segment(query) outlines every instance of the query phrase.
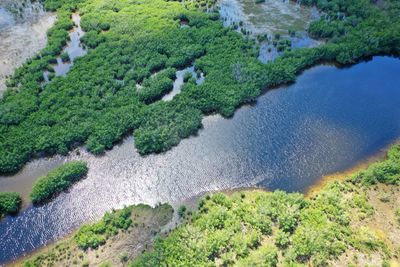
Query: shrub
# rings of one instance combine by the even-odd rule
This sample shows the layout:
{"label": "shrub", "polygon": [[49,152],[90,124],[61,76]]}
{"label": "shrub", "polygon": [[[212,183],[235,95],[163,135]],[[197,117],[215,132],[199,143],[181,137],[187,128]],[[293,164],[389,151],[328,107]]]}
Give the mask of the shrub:
{"label": "shrub", "polygon": [[277,266],[278,262],[278,253],[277,249],[273,246],[268,245],[262,247],[258,250],[253,253],[248,257],[240,261],[239,260],[238,267],[257,266],[273,267]]}
{"label": "shrub", "polygon": [[7,192],[0,192],[0,218],[5,215],[10,214],[16,214],[19,210],[22,202],[21,198],[19,194],[14,192],[9,193]]}
{"label": "shrub", "polygon": [[288,246],[290,241],[289,238],[290,234],[281,230],[279,230],[276,235],[275,244],[278,248],[284,249]]}
{"label": "shrub", "polygon": [[146,103],[150,103],[155,101],[159,99],[164,95],[173,89],[173,79],[175,76],[175,69],[171,68],[158,73],[154,76],[144,80],[142,84],[142,88],[138,89],[138,96],[140,100]]}
{"label": "shrub", "polygon": [[185,205],[181,205],[178,209],[178,213],[179,217],[183,218],[184,216],[185,218],[186,211],[186,207]]}
{"label": "shrub", "polygon": [[61,58],[63,62],[69,62],[70,60],[70,58],[68,52],[65,52],[61,54]]}
{"label": "shrub", "polygon": [[126,252],[122,252],[124,253],[121,253],[119,258],[120,258],[121,263],[126,263],[128,260],[128,254]]}
{"label": "shrub", "polygon": [[191,72],[186,72],[183,77],[183,81],[186,82],[188,82],[193,76]]}
{"label": "shrub", "polygon": [[393,184],[397,185],[400,184],[400,160],[399,145],[394,145],[388,152],[388,160],[371,164],[367,169],[361,171],[352,177],[353,182],[360,182],[365,185],[375,184],[379,182],[389,184]]}

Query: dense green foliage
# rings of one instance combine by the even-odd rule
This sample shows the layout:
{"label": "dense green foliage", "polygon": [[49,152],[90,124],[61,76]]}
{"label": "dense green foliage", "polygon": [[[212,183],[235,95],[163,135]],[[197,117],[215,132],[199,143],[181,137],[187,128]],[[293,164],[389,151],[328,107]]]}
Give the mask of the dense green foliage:
{"label": "dense green foliage", "polygon": [[38,204],[42,203],[51,198],[60,192],[68,188],[75,182],[83,178],[86,174],[88,170],[86,163],[81,161],[72,161],[61,166],[50,172],[45,176],[38,179],[33,186],[30,196],[33,203]]}
{"label": "dense green foliage", "polygon": [[8,214],[16,214],[19,210],[22,202],[21,198],[18,193],[10,192],[12,193],[4,192],[0,192],[0,218]]}
{"label": "dense green foliage", "polygon": [[[315,4],[326,13],[320,20],[311,24],[310,31],[315,37],[330,38],[325,45],[315,48],[290,50],[273,62],[263,65],[258,60],[254,42],[246,39],[240,34],[222,26],[216,13],[202,13],[197,8],[206,9],[216,1],[212,0],[183,1],[147,0],[140,1],[114,0],[46,0],[45,5],[48,9],[57,10],[58,22],[48,33],[48,46],[37,56],[18,69],[8,83],[9,88],[0,103],[0,172],[12,172],[18,170],[31,158],[39,155],[64,154],[77,144],[85,144],[92,153],[100,153],[109,148],[126,134],[133,131],[137,148],[141,154],[165,151],[178,144],[181,139],[195,133],[201,125],[202,115],[214,112],[230,117],[240,104],[256,99],[264,87],[271,87],[294,80],[300,71],[321,61],[336,61],[342,64],[354,63],[365,57],[378,54],[397,54],[400,50],[400,17],[400,4],[394,0],[389,0],[380,5],[364,0],[345,1],[341,0],[322,1],[308,0],[303,2],[310,5]],[[68,39],[68,31],[73,24],[70,18],[71,12],[78,9],[82,17],[81,25],[86,34],[82,40],[89,50],[87,55],[74,61],[74,65],[66,77],[54,77],[50,83],[43,84],[43,70],[53,71],[52,64]],[[189,81],[184,86],[181,93],[168,102],[157,101],[172,88],[173,69],[182,69],[192,64],[205,75],[205,82],[199,85]],[[187,23],[189,27],[180,27],[181,20]]]}
{"label": "dense green foliage", "polygon": [[360,172],[352,178],[355,182],[359,182],[365,185],[369,185],[379,183],[377,182],[389,184],[400,185],[400,145],[395,145],[389,150],[386,161],[384,161],[372,164],[369,168]]}
{"label": "dense green foliage", "polygon": [[157,241],[153,251],[145,253],[133,262],[130,266],[278,266],[278,251],[282,256],[280,263],[284,266],[298,266],[302,264],[310,266],[327,266],[329,261],[338,257],[349,248],[364,252],[380,252],[385,259],[391,256],[387,246],[369,227],[359,226],[362,220],[374,214],[374,209],[369,203],[362,185],[370,186],[371,176],[375,176],[377,182],[399,185],[400,179],[400,169],[387,168],[388,165],[400,166],[400,145],[396,145],[389,151],[387,160],[374,164],[345,182],[333,182],[312,199],[306,199],[300,194],[277,191],[271,193],[259,191],[236,193],[229,197],[220,193],[204,198],[199,204],[199,211],[193,215],[190,221],[174,230],[168,237]]}
{"label": "dense green foliage", "polygon": [[86,225],[82,226],[76,234],[74,238],[79,247],[83,249],[94,248],[104,244],[108,238],[112,235],[116,235],[120,229],[127,229],[131,226],[132,222],[131,215],[132,207],[128,207],[116,211],[108,212],[104,215],[103,219],[96,223],[90,225]]}

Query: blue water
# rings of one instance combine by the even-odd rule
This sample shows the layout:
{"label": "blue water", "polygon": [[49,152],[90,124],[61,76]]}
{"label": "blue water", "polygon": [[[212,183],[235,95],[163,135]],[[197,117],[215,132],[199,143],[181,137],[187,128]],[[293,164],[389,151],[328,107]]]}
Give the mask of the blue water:
{"label": "blue water", "polygon": [[[209,116],[203,120],[204,127],[197,136],[184,140],[176,147],[164,154],[141,157],[135,150],[130,137],[100,158],[82,151],[79,155],[74,153],[60,161],[80,158],[88,162],[89,168],[88,177],[71,188],[69,192],[63,193],[49,204],[38,208],[29,207],[17,217],[8,217],[0,222],[0,263],[5,263],[47,243],[66,235],[85,222],[99,218],[107,210],[141,202],[152,204],[159,202],[176,203],[206,191],[231,189],[240,187],[261,186],[271,190],[276,189],[304,192],[324,175],[349,168],[373,155],[396,140],[400,135],[400,60],[388,57],[376,57],[371,61],[358,64],[352,67],[339,69],[333,66],[318,66],[304,72],[293,85],[269,91],[258,99],[256,104],[240,108],[232,119],[224,119],[217,115]],[[28,164],[24,170],[53,166],[50,162],[59,162],[60,158],[38,160]],[[4,190],[1,180],[14,178],[0,178],[0,191]],[[14,179],[23,179],[23,173]]]}

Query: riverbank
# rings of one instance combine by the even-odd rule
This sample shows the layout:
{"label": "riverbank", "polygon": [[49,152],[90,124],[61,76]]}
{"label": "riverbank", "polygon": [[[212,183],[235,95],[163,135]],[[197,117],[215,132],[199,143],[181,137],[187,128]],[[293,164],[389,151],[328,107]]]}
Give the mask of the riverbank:
{"label": "riverbank", "polygon": [[315,183],[304,193],[307,198],[312,198],[316,194],[317,194],[330,183],[337,181],[342,182],[359,172],[363,170],[368,168],[368,167],[376,162],[379,162],[387,159],[387,154],[392,146],[400,144],[400,140],[399,139],[394,142],[386,146],[378,151],[378,152],[362,161],[357,163],[350,168],[346,169],[342,171],[328,174],[323,176]]}
{"label": "riverbank", "polygon": [[[352,63],[375,54],[394,54],[397,47],[397,9],[352,8],[347,2],[338,1],[350,14],[364,22],[359,24],[349,23],[331,10],[332,19],[314,24],[313,33],[320,37],[335,38],[333,42],[318,48],[289,51],[275,61],[264,65],[258,61],[254,43],[230,29],[223,28],[216,13],[203,14],[194,9],[185,9],[176,1],[143,1],[139,6],[118,2],[116,6],[102,5],[100,0],[70,1],[59,10],[64,22],[53,29],[54,38],[43,54],[19,70],[9,83],[14,90],[1,104],[2,118],[0,148],[0,172],[16,171],[37,155],[65,154],[82,144],[93,153],[106,153],[99,158],[85,151],[61,158],[68,160],[72,157],[88,157],[94,169],[82,183],[77,184],[51,204],[38,208],[28,208],[17,218],[6,218],[0,225],[2,246],[0,250],[1,261],[9,260],[62,236],[86,221],[98,218],[105,211],[128,204],[144,202],[152,204],[162,201],[177,201],[204,191],[255,185],[296,192],[307,187],[323,174],[347,168],[351,162],[370,154],[398,137],[398,98],[392,84],[397,84],[398,69],[394,59],[378,57],[369,65],[364,62],[339,76],[320,67],[310,69],[309,73],[324,73],[324,81],[304,79],[294,92],[272,92],[258,101],[258,114],[247,110],[247,117],[234,110],[243,104],[254,101],[264,87],[270,88],[284,82],[293,82],[299,72],[323,60]],[[82,13],[82,28],[86,33],[84,43],[91,48],[88,54],[76,61],[65,77],[56,77],[51,83],[43,84],[43,73],[59,55],[68,39],[68,32],[73,26],[70,18],[78,3]],[[184,69],[194,64],[195,70],[205,74],[205,82],[199,85],[193,81],[186,83],[171,101],[151,101],[161,98],[167,88],[173,88],[173,79],[163,79],[161,87],[155,74],[167,69]],[[182,140],[217,121],[222,124],[209,131],[200,131],[199,135],[181,143],[179,147],[163,154],[142,157],[133,149],[133,140],[141,154],[167,151]],[[150,79],[147,90],[157,86],[151,98],[141,97],[132,87]],[[217,113],[235,117],[229,122],[216,115],[201,119],[207,115]],[[136,138],[127,138],[123,144],[117,142],[133,132]],[[354,83],[354,77],[363,77],[361,83]],[[316,88],[307,91],[309,85]]]}
{"label": "riverbank", "polygon": [[[211,261],[217,264],[247,266],[261,260],[266,261],[272,266],[290,262],[312,264],[316,266],[363,266],[367,265],[378,266],[398,266],[400,257],[398,249],[400,245],[400,181],[397,177],[400,173],[400,145],[395,145],[389,150],[387,159],[372,164],[367,168],[349,176],[344,181],[332,181],[317,192],[309,199],[297,193],[271,192],[255,189],[223,193],[213,193],[202,197],[198,203],[198,209],[192,211],[186,210],[184,223],[171,231],[163,242],[157,241],[155,253],[150,242],[143,246],[145,253],[130,254],[129,259],[138,256],[130,265],[135,266],[146,266],[150,260],[155,267],[174,262],[177,266],[189,258],[192,265]],[[100,266],[106,261],[114,266],[126,266],[125,257],[120,256],[118,261],[114,254],[107,253],[111,247],[115,248],[114,242],[121,243],[118,235],[95,251],[96,257],[85,258],[88,266]],[[63,256],[54,254],[54,248],[46,249],[29,257],[43,264],[53,254],[54,265],[68,263]],[[206,253],[210,252],[207,243],[215,237],[219,243],[211,259]],[[79,251],[68,248],[62,254],[71,258],[81,255]],[[236,222],[246,227],[245,234],[235,228]],[[396,163],[396,168],[388,172],[386,167]],[[214,223],[221,223],[219,227],[213,228]],[[89,251],[83,258],[94,253]],[[204,234],[205,228],[210,233]],[[190,256],[195,252],[196,258]],[[57,244],[65,244],[64,240]],[[242,251],[238,251],[240,244]]]}
{"label": "riverbank", "polygon": [[204,197],[199,203],[199,208],[187,222],[176,229],[166,238],[158,241],[154,248],[135,259],[129,266],[170,266],[184,266],[188,264],[192,266],[214,265],[233,266],[256,266],[260,264],[270,266],[280,266],[301,264],[315,266],[398,266],[400,257],[400,186],[400,145],[395,145],[389,151],[385,160],[371,165],[343,181],[332,182],[310,199],[295,193],[286,193],[281,191],[265,192],[256,190],[239,192],[229,195],[219,193]]}
{"label": "riverbank", "polygon": [[278,189],[290,192],[304,192],[324,175],[348,169],[378,152],[381,148],[393,143],[400,135],[400,108],[397,102],[400,92],[393,84],[400,84],[398,73],[400,60],[388,57],[377,57],[369,62],[364,62],[350,68],[338,69],[332,66],[322,66],[310,69],[301,75],[295,84],[268,92],[251,105],[244,106],[229,120],[217,115],[208,116],[203,121],[203,127],[198,136],[184,140],[181,145],[165,153],[143,157],[134,150],[132,138],[128,138],[101,156],[94,156],[82,148],[71,153],[67,157],[59,156],[32,161],[17,176],[1,177],[0,188],[6,191],[26,192],[27,198],[36,178],[42,176],[63,163],[75,160],[83,160],[88,163],[89,170],[87,178],[74,185],[67,193],[63,193],[50,203],[41,207],[28,207],[17,217],[5,217],[0,224],[0,239],[4,247],[0,247],[1,262],[8,261],[54,240],[61,238],[86,222],[98,219],[107,211],[138,203],[144,203],[153,206],[159,203],[179,203],[202,192],[226,190],[243,187],[262,187],[272,191]]}
{"label": "riverbank", "polygon": [[[50,258],[60,259],[52,264],[69,265],[76,261],[78,265],[85,261],[90,262],[90,266],[98,266],[103,262],[112,263],[112,266],[123,266],[125,262],[121,262],[121,258],[125,253],[119,253],[122,247],[133,247],[122,245],[131,240],[138,240],[136,234],[131,234],[126,232],[122,232],[109,240],[106,244],[98,249],[91,250],[82,257],[82,250],[78,248],[74,240],[75,232],[66,237],[61,240],[37,250],[9,265],[10,266],[22,266],[24,261],[31,260],[44,264]],[[160,227],[157,233],[161,236],[165,236],[172,231],[181,226],[181,224],[190,221],[192,214],[198,212],[199,203],[205,199],[207,195],[214,195],[222,193],[231,198],[244,193],[248,196],[263,194],[268,194],[272,193],[265,188],[239,188],[231,190],[204,192],[174,205],[176,210],[181,206],[186,206],[186,214],[184,220],[177,215],[168,214],[168,206],[157,207],[151,211],[153,217],[149,220],[145,220],[148,215],[149,206],[139,206],[140,209],[135,208],[133,218],[139,217],[140,221],[135,220],[139,225],[143,223],[146,234],[149,227],[153,229],[154,225],[148,223],[154,222],[158,222]],[[375,230],[383,238],[400,243],[397,239],[396,217],[391,217],[389,221],[381,222],[382,214],[395,214],[396,206],[400,204],[400,200],[397,196],[400,190],[397,185],[390,185],[378,184],[377,186],[361,188],[366,198],[377,213],[368,220],[368,224],[376,228]],[[305,194],[305,199],[310,200],[314,199],[328,190],[333,183],[349,184],[349,178],[377,163],[387,159],[387,154],[390,148],[395,145],[390,145],[375,155],[349,169],[342,172],[329,175],[322,177],[317,184],[309,189]],[[354,259],[356,252],[349,250],[346,254],[337,259],[339,266],[347,264]],[[135,248],[139,247],[147,251],[151,250],[152,244],[148,239],[139,239],[146,244],[136,244]],[[375,255],[374,261],[370,262],[365,255],[361,253],[359,264],[375,263],[380,256]],[[126,253],[127,258],[132,259],[138,255],[138,250],[133,248],[132,253]],[[71,256],[68,260],[61,259],[64,255],[78,255],[78,259]],[[139,215],[136,210],[144,209],[147,216]],[[385,234],[381,233],[386,229],[390,229]],[[398,263],[394,258],[392,264]],[[155,233],[152,229],[151,232]]]}
{"label": "riverbank", "polygon": [[13,263],[8,264],[7,266],[87,266],[98,266],[107,263],[113,266],[122,266],[137,256],[145,250],[151,248],[155,238],[167,223],[171,221],[173,213],[172,207],[166,204],[162,205],[158,205],[153,208],[146,205],[137,205],[124,208],[131,210],[130,218],[132,221],[131,225],[125,229],[118,230],[117,233],[107,233],[108,237],[105,244],[95,249],[90,249],[84,250],[80,248],[75,239],[79,231],[75,231],[65,238],[53,244],[48,245]]}

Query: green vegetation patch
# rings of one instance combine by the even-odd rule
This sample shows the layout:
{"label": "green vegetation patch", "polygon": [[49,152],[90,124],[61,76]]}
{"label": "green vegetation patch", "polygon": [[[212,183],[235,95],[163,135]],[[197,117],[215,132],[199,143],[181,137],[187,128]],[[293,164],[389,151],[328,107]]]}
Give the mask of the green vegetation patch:
{"label": "green vegetation patch", "polygon": [[364,185],[370,185],[378,183],[383,183],[387,184],[400,185],[400,145],[394,145],[389,151],[387,155],[387,160],[385,161],[375,163],[370,166],[365,170],[361,171],[357,174],[353,176],[354,182],[358,182]]}
{"label": "green vegetation patch", "polygon": [[236,193],[230,196],[220,193],[205,197],[199,203],[199,208],[187,222],[171,232],[168,237],[157,240],[153,250],[145,253],[132,261],[130,266],[275,266],[327,266],[348,250],[367,254],[376,253],[383,261],[390,260],[391,254],[389,247],[374,229],[369,227],[369,223],[362,224],[376,212],[369,202],[366,193],[370,186],[370,175],[374,175],[376,182],[397,185],[400,180],[400,169],[387,168],[387,166],[400,166],[400,146],[396,145],[389,152],[386,160],[374,164],[345,182],[333,182],[312,199],[305,199],[301,194],[278,191],[272,192],[255,191]]}
{"label": "green vegetation patch", "polygon": [[32,191],[30,195],[31,199],[34,204],[40,204],[50,199],[60,192],[65,190],[71,186],[75,182],[83,178],[87,173],[88,169],[86,163],[81,161],[74,161],[65,164],[59,167],[52,171],[47,175],[38,179],[33,186]]}
{"label": "green vegetation patch", "polygon": [[5,215],[12,214],[16,214],[19,210],[22,202],[21,198],[19,194],[14,192],[0,192],[0,219]]}
{"label": "green vegetation patch", "polygon": [[[18,171],[30,158],[41,155],[65,154],[76,145],[84,144],[92,153],[99,154],[110,148],[125,135],[133,132],[136,147],[141,154],[163,152],[178,144],[180,140],[194,134],[201,126],[201,117],[212,112],[228,117],[242,104],[256,99],[264,88],[269,88],[280,84],[294,81],[299,72],[322,61],[335,61],[341,64],[352,64],[364,58],[380,54],[397,54],[400,50],[400,6],[397,0],[387,0],[384,5],[378,5],[366,0],[344,1],[340,0],[324,1],[306,0],[302,4],[315,5],[326,14],[310,25],[309,32],[317,38],[325,38],[327,43],[319,47],[287,51],[276,60],[264,65],[257,60],[258,52],[255,43],[232,29],[223,27],[217,13],[201,11],[214,4],[215,0],[175,1],[153,0],[130,1],[124,0],[45,0],[45,5],[48,9],[57,11],[58,21],[48,32],[48,45],[44,50],[17,70],[8,81],[8,90],[0,101],[0,173]],[[43,71],[54,71],[51,63],[60,55],[62,48],[68,40],[68,31],[73,25],[71,13],[77,10],[82,17],[81,25],[86,34],[81,40],[88,49],[88,53],[75,61],[66,77],[52,77],[51,83],[43,84]],[[206,80],[200,85],[190,82],[185,83],[180,93],[168,102],[161,101],[162,96],[171,90],[174,77],[172,73],[174,69],[180,70],[193,65],[196,72],[203,72]],[[281,50],[287,50],[288,42],[281,40],[279,46]]]}
{"label": "green vegetation patch", "polygon": [[108,212],[104,215],[103,219],[98,222],[94,224],[82,226],[77,233],[74,238],[76,242],[80,248],[85,249],[91,248],[94,249],[104,244],[109,237],[117,234],[120,229],[127,230],[131,225],[133,221],[131,220],[132,207],[128,207],[121,210],[116,211]]}

